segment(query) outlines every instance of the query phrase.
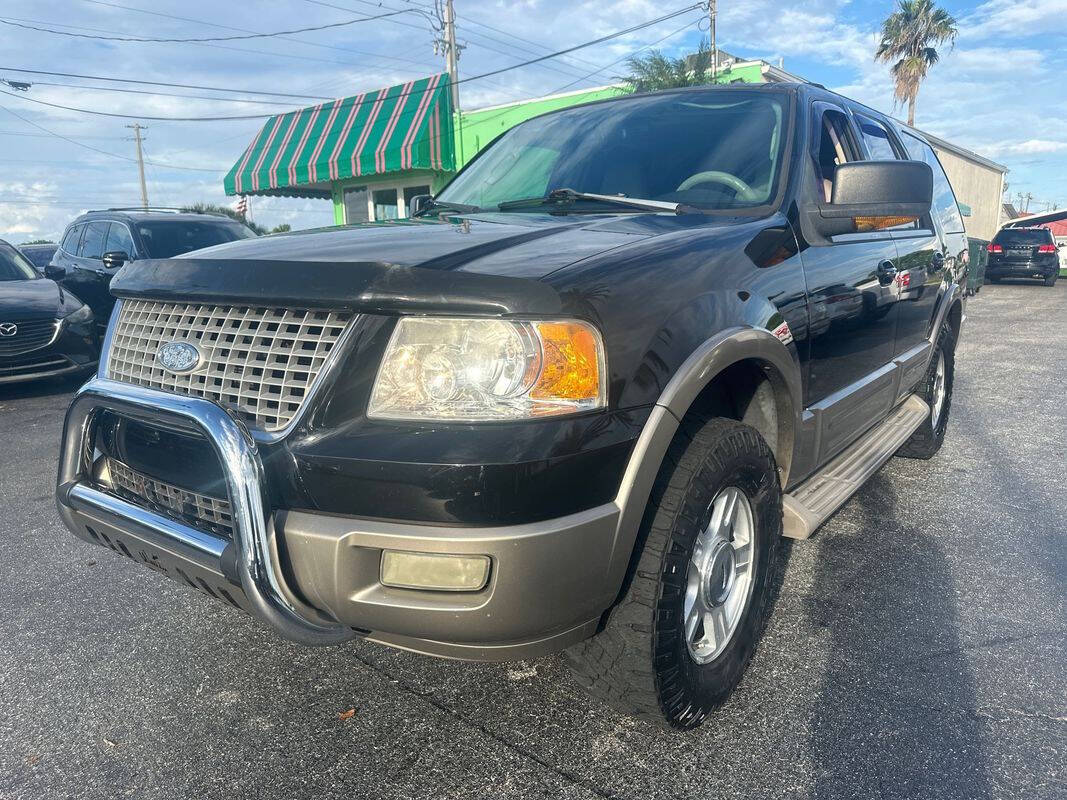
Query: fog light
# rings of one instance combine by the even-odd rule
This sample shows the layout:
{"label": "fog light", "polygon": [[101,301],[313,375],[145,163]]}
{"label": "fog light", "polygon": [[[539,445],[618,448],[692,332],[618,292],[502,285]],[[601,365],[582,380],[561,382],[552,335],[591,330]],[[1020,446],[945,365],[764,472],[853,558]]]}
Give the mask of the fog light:
{"label": "fog light", "polygon": [[382,555],[379,581],[384,585],[400,588],[449,591],[477,591],[485,586],[489,576],[490,560],[488,556],[465,556],[407,552],[386,550]]}

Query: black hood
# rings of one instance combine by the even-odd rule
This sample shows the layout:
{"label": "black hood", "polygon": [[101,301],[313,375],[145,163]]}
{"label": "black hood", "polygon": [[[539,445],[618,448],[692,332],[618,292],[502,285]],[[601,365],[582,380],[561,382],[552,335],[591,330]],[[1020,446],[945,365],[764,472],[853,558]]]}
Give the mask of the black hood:
{"label": "black hood", "polygon": [[47,279],[33,279],[14,281],[0,281],[0,322],[15,321],[34,318],[63,316],[70,310],[69,305],[76,307],[81,304],[58,286],[54,281]]}
{"label": "black hood", "polygon": [[636,227],[620,231],[609,224],[614,218],[579,216],[555,217],[545,214],[511,214],[499,213],[458,218],[394,221],[306,231],[231,242],[187,254],[179,258],[241,259],[372,264],[470,272],[535,279],[583,258],[639,240],[654,232]]}
{"label": "black hood", "polygon": [[707,220],[663,214],[568,215],[492,213],[436,220],[415,220],[324,229],[232,242],[165,260],[138,260],[125,265],[110,286],[117,297],[184,301],[296,305],[300,307],[345,307],[360,311],[495,314],[560,312],[561,302],[556,290],[539,279],[576,262]]}

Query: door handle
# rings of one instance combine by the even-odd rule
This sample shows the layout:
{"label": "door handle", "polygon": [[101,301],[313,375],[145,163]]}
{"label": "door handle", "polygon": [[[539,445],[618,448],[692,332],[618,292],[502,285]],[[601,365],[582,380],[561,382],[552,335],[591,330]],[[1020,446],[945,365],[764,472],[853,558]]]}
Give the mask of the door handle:
{"label": "door handle", "polygon": [[878,280],[881,285],[886,286],[893,282],[897,274],[897,269],[891,260],[886,260],[879,263],[876,272]]}

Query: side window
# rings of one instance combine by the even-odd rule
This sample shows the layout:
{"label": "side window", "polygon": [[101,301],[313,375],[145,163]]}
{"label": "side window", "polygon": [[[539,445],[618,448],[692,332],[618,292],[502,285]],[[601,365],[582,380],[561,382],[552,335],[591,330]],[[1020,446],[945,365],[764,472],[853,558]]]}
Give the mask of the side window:
{"label": "side window", "polygon": [[125,225],[117,222],[113,222],[109,231],[104,249],[104,253],[113,252],[125,252],[128,256],[133,257],[134,253],[134,245],[131,233]]}
{"label": "side window", "polygon": [[926,143],[905,131],[905,142],[912,159],[926,162],[933,170],[933,214],[937,216],[945,233],[964,233],[965,228],[952,187],[933,149]]}
{"label": "side window", "polygon": [[79,257],[90,259],[101,259],[104,252],[104,245],[108,231],[109,223],[105,221],[96,221],[88,224],[79,251]]}
{"label": "side window", "polygon": [[79,224],[70,227],[64,236],[61,243],[61,249],[65,252],[72,255],[76,255],[77,251],[79,237],[84,226]]}
{"label": "side window", "polygon": [[825,109],[819,119],[819,145],[816,157],[816,172],[823,198],[827,203],[831,199],[833,180],[836,168],[840,164],[862,160],[862,156],[853,134],[851,126],[846,115],[841,110]]}
{"label": "side window", "polygon": [[863,139],[872,160],[894,160],[900,157],[893,145],[889,132],[880,122],[861,115],[857,115]]}

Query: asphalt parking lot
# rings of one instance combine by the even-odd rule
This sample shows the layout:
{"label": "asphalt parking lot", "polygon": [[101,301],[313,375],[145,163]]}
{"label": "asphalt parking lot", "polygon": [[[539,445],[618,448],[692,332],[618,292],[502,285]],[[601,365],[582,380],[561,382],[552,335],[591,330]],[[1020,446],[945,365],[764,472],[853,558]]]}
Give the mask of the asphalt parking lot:
{"label": "asphalt parking lot", "polygon": [[791,546],[784,587],[756,660],[729,704],[694,734],[668,733],[617,715],[583,696],[557,658],[501,665],[447,663],[362,642],[321,651],[291,646],[241,614],[75,539],[62,528],[54,508],[53,485],[61,421],[73,383],[0,388],[0,798],[419,797],[714,798],[1062,798],[1067,796],[1067,434],[1067,280],[1052,289],[1021,283],[985,287],[970,303],[958,360],[947,445],[930,463],[894,459],[811,540]]}

